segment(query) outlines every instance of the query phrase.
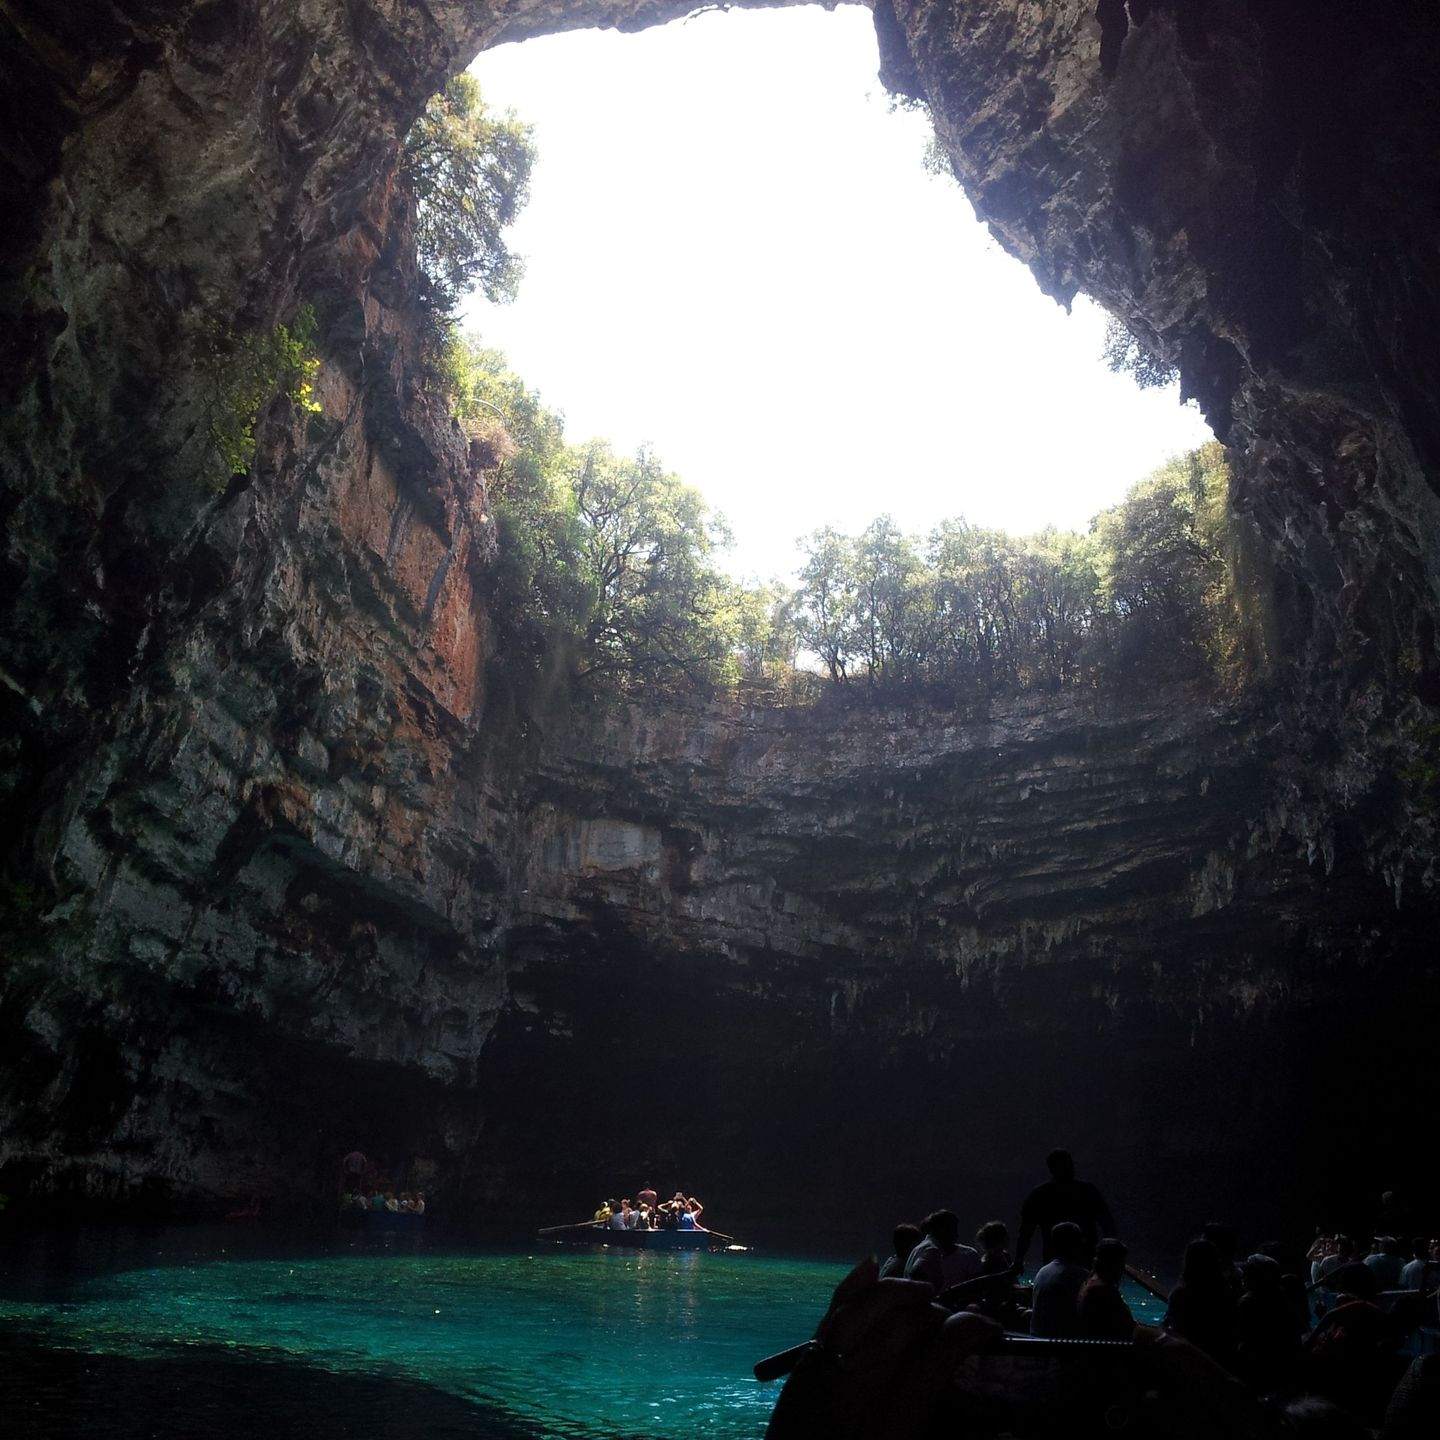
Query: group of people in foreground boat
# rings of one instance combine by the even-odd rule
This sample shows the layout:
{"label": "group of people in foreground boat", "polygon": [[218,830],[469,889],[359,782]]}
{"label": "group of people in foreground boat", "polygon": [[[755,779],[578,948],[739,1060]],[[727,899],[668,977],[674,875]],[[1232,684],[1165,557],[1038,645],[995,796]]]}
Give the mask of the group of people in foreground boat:
{"label": "group of people in foreground boat", "polygon": [[592,1223],[599,1227],[617,1230],[704,1230],[699,1221],[704,1208],[699,1200],[678,1190],[670,1201],[660,1202],[655,1191],[648,1186],[638,1191],[635,1203],[626,1197],[617,1202],[609,1198],[596,1209]]}
{"label": "group of people in foreground boat", "polygon": [[[1161,1331],[1187,1341],[1258,1394],[1291,1398],[1306,1395],[1360,1422],[1378,1423],[1408,1362],[1400,1345],[1421,1326],[1436,1327],[1440,1284],[1440,1249],[1427,1240],[1416,1241],[1408,1268],[1398,1246],[1381,1238],[1369,1255],[1346,1239],[1313,1247],[1311,1256],[1283,1243],[1264,1244],[1243,1259],[1235,1231],[1226,1224],[1210,1223],[1185,1248],[1180,1282],[1170,1291]],[[882,1265],[879,1276],[926,1283],[946,1310],[977,1312],[1013,1331],[1049,1338],[1132,1340],[1138,1327],[1122,1288],[1128,1269],[1128,1250],[1098,1189],[1078,1179],[1069,1153],[1057,1149],[1047,1159],[1051,1179],[1032,1191],[1022,1207],[1018,1245],[1011,1252],[1006,1224],[995,1220],[980,1227],[973,1246],[962,1243],[959,1218],[950,1210],[935,1211],[918,1225],[902,1224],[894,1232],[894,1252]],[[1039,1233],[1043,1261],[1028,1292],[1016,1286],[1030,1240]],[[1440,1408],[1440,1355],[1427,1355],[1427,1380],[1433,1404]]]}

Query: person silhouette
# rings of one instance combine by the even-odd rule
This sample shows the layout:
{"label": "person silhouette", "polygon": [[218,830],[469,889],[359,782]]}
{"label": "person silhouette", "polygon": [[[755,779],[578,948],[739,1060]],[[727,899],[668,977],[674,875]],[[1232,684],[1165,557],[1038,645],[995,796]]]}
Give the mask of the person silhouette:
{"label": "person silhouette", "polygon": [[1115,1221],[1101,1193],[1094,1185],[1076,1178],[1074,1161],[1068,1150],[1056,1149],[1049,1153],[1046,1163],[1052,1179],[1034,1188],[1023,1202],[1015,1255],[1016,1262],[1023,1264],[1033,1235],[1039,1230],[1044,1262],[1053,1259],[1052,1236],[1055,1226],[1066,1222],[1079,1226],[1089,1255],[1100,1238],[1116,1236]]}

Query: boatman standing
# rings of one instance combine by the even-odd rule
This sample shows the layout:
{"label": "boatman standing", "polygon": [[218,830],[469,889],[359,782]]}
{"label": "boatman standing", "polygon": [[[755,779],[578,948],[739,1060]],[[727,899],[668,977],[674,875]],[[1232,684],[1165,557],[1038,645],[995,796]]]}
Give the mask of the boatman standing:
{"label": "boatman standing", "polygon": [[1087,1257],[1099,1240],[1116,1234],[1115,1222],[1103,1197],[1095,1186],[1076,1178],[1074,1161],[1068,1150],[1056,1149],[1050,1153],[1046,1162],[1052,1178],[1033,1189],[1023,1202],[1015,1258],[1017,1263],[1023,1263],[1035,1230],[1040,1230],[1043,1261],[1055,1259],[1051,1238],[1055,1225],[1067,1222],[1077,1225],[1084,1236]]}

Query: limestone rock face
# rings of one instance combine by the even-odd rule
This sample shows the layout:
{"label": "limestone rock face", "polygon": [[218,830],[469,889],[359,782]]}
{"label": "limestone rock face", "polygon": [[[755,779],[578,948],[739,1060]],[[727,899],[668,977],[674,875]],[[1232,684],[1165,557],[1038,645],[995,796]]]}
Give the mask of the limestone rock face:
{"label": "limestone rock face", "polygon": [[[1236,505],[1255,517],[1280,669],[1274,690],[1239,707],[1187,693],[1004,701],[977,712],[515,705],[486,614],[494,440],[462,434],[432,400],[418,356],[408,218],[393,185],[398,139],[433,91],[484,45],[582,24],[645,26],[688,8],[662,3],[394,3],[390,0],[80,0],[65,7],[11,0],[0,19],[0,162],[12,203],[0,233],[1,789],[6,811],[0,1000],[0,1188],[16,1195],[202,1206],[332,1186],[334,1155],[357,1145],[409,1164],[459,1218],[669,1176],[759,1224],[830,1222],[861,1193],[886,1220],[964,1191],[966,1212],[1003,1209],[1042,1151],[1065,1137],[1132,1199],[1135,1228],[1191,1227],[1199,1208],[1290,1220],[1317,1194],[1350,1204],[1383,1162],[1400,1185],[1439,1098],[1433,1057],[1438,446],[1435,30],[1430,8],[1284,4],[883,0],[875,10],[884,74],[893,89],[924,97],[976,209],[1056,298],[1094,293],[1174,361],[1236,458]],[[321,322],[320,416],[269,407],[247,475],[215,476],[209,436],[220,356],[304,303]]]}

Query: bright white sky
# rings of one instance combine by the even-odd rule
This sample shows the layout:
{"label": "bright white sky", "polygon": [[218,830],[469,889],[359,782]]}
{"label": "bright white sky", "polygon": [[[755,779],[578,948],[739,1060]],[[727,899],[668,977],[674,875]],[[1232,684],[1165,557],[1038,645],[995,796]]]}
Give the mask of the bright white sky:
{"label": "bright white sky", "polygon": [[1104,314],[1084,300],[1067,317],[980,226],[957,184],[922,170],[929,125],[917,114],[889,111],[868,10],[711,13],[640,34],[588,31],[506,46],[483,55],[473,68],[488,102],[533,123],[538,154],[530,204],[510,235],[527,268],[516,303],[496,308],[476,296],[465,316],[550,406],[564,412],[571,441],[602,435],[626,452],[645,442],[728,517],[737,541],[727,566],[740,576],[790,575],[796,564],[795,538],[828,523],[855,532],[883,511],[914,532],[955,514],[1017,532],[1083,525],[1147,470],[1211,437],[1196,408],[1180,406],[1177,390],[1144,392],[1100,363]]}

